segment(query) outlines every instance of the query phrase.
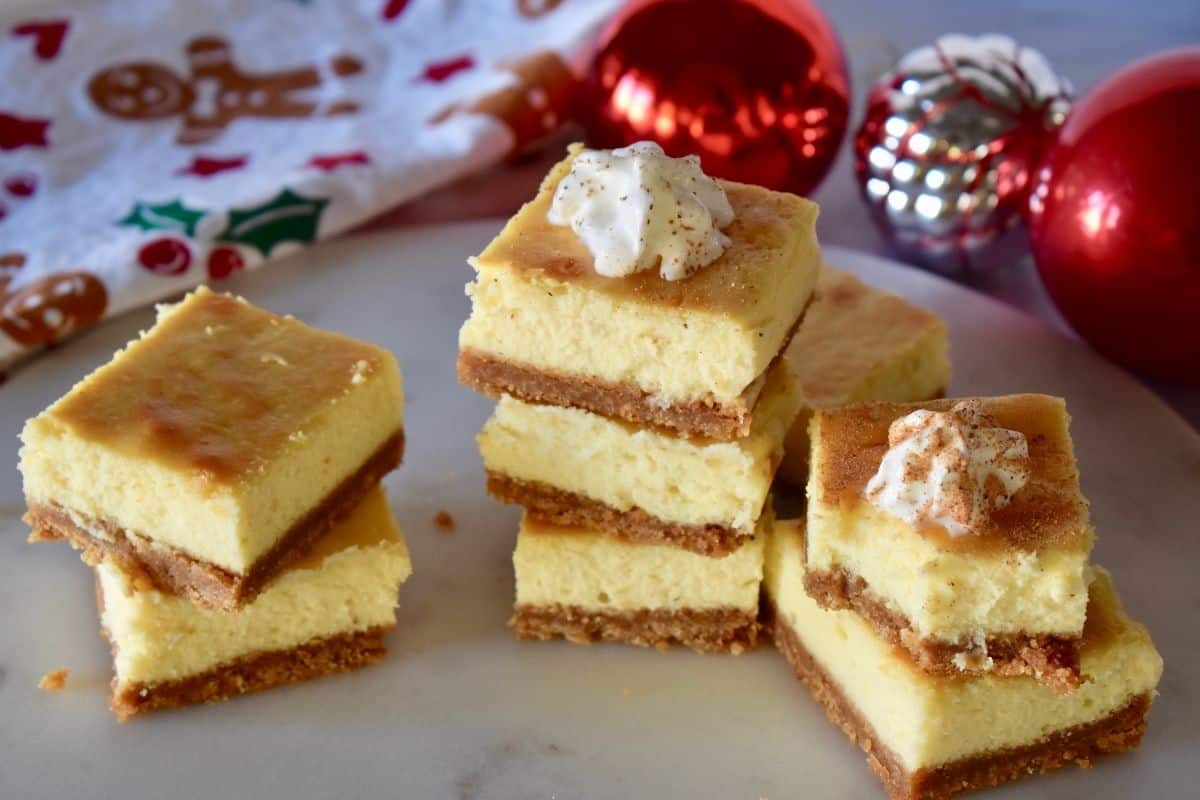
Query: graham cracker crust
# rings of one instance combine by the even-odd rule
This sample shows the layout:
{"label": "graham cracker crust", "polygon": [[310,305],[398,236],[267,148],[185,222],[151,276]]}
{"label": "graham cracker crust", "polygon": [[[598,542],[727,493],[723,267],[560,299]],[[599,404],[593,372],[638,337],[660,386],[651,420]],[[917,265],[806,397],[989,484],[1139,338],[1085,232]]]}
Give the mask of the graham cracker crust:
{"label": "graham cracker crust", "polygon": [[732,608],[685,610],[672,611],[653,609],[606,612],[561,605],[539,606],[517,604],[509,622],[517,638],[528,640],[548,640],[561,637],[576,644],[589,644],[596,641],[616,641],[662,649],[673,643],[681,644],[701,653],[740,653],[755,646],[758,632],[756,612]]}
{"label": "graham cracker crust", "polygon": [[[990,674],[1006,676],[1029,675],[1060,693],[1071,693],[1080,686],[1078,640],[1058,636],[1017,634],[985,638],[984,645],[992,663],[989,669],[983,662],[983,652],[971,646],[934,639],[919,638],[905,616],[885,606],[861,577],[849,575],[843,571],[808,571],[804,575],[804,590],[824,609],[851,609],[872,625],[883,638],[904,648],[923,671],[933,675]],[[966,656],[963,666],[956,665],[954,658],[961,653]]]}
{"label": "graham cracker crust", "polygon": [[34,528],[30,541],[65,539],[80,552],[85,563],[94,565],[106,558],[114,559],[128,571],[163,592],[185,597],[202,607],[224,610],[235,610],[251,600],[267,583],[290,563],[301,557],[340,519],[351,511],[385,474],[401,463],[404,447],[404,433],[400,430],[378,448],[361,466],[296,523],[246,574],[240,575],[126,531],[108,520],[91,520],[89,524],[102,531],[102,539],[76,523],[64,508],[46,504],[31,504],[24,520]]}
{"label": "graham cracker crust", "polygon": [[549,522],[568,527],[579,527],[599,531],[631,541],[669,545],[710,557],[725,556],[753,537],[755,531],[742,532],[737,529],[716,525],[691,525],[664,521],[637,507],[622,512],[596,500],[539,482],[519,480],[496,472],[487,471],[487,491],[502,502],[523,506]]}
{"label": "graham cracker crust", "polygon": [[670,429],[680,435],[726,441],[742,438],[749,433],[752,421],[752,411],[764,382],[761,377],[750,385],[735,403],[723,403],[713,400],[696,400],[685,403],[663,404],[650,393],[631,383],[612,383],[595,378],[558,373],[498,358],[468,347],[459,353],[457,364],[459,382],[477,392],[495,398],[507,394],[529,403],[581,408],[607,417],[619,419],[638,425]]}
{"label": "graham cracker crust", "polygon": [[1139,745],[1146,726],[1145,716],[1151,704],[1151,695],[1138,695],[1123,707],[1098,721],[1056,732],[1035,743],[999,750],[912,772],[907,771],[898,757],[881,741],[871,725],[805,648],[792,628],[768,610],[766,616],[776,646],[789,662],[795,674],[825,711],[828,718],[865,752],[868,764],[892,800],[945,800],[963,792],[995,786],[1030,775],[1041,774],[1073,763],[1088,768],[1099,755],[1131,750]]}
{"label": "graham cracker crust", "polygon": [[247,656],[200,674],[178,680],[148,685],[136,682],[119,688],[114,677],[110,708],[122,723],[134,716],[156,710],[224,701],[240,695],[362,668],[377,662],[387,653],[382,636],[391,627],[378,627],[359,632],[341,634],[310,642],[293,649],[260,653]]}

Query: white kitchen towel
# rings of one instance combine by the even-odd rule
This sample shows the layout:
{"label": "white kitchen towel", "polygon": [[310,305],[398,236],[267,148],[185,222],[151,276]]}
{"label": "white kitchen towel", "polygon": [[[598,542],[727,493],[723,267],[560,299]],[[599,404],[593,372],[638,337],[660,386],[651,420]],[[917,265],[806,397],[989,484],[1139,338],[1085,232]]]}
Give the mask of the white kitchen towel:
{"label": "white kitchen towel", "polygon": [[337,234],[398,203],[532,145],[554,130],[571,110],[587,40],[619,2],[610,0],[82,0],[73,4],[36,3],[22,13],[9,4],[0,14],[0,367],[103,318],[276,259],[294,249]]}

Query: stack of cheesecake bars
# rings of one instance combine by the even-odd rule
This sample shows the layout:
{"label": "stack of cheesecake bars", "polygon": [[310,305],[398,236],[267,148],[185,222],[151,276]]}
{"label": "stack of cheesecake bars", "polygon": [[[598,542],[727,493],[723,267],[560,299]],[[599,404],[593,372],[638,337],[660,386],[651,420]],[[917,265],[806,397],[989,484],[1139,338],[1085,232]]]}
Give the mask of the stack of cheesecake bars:
{"label": "stack of cheesecake bars", "polygon": [[[575,148],[473,263],[472,314],[461,330],[458,370],[462,383],[499,400],[479,439],[491,493],[525,507],[514,553],[516,600],[512,624],[520,638],[618,641],[739,654],[766,632],[832,720],[866,751],[869,764],[894,799],[941,798],[1137,746],[1163,665],[1145,629],[1125,615],[1107,572],[1090,564],[1093,536],[1062,399],[1033,394],[945,401],[949,369],[945,327],[935,316],[820,263],[813,204],[791,195],[723,181],[734,214],[724,254],[683,280],[663,280],[653,269],[614,279],[596,274],[589,250],[571,228],[547,221],[553,194],[579,151]],[[378,481],[400,462],[403,441],[401,376],[388,352],[201,289],[159,313],[159,323],[25,426],[20,464],[35,539],[67,539],[95,566],[102,623],[114,652],[113,710],[122,718],[147,710],[202,702],[360,666],[378,659],[410,561]],[[770,491],[775,479],[807,489],[803,518],[776,522]]]}
{"label": "stack of cheesecake bars", "polygon": [[[1137,747],[1163,664],[1145,628],[1124,614],[1108,572],[1089,564],[1093,535],[1079,483],[1063,400],[1042,395],[1013,396],[904,403],[871,403],[815,412],[809,427],[811,442],[806,518],[777,524],[768,539],[765,567],[763,619],[781,653],[834,722],[867,752],[869,766],[893,798],[942,798],[1075,763],[1088,765],[1094,756]],[[936,526],[906,519],[871,502],[888,473],[886,461],[905,442],[927,442],[923,435],[971,438],[983,431],[1020,434],[1028,447],[1028,480],[1004,505],[955,535],[952,518]],[[913,460],[903,470],[938,469],[947,463]]]}
{"label": "stack of cheesecake bars", "polygon": [[739,652],[755,643],[765,534],[772,517],[768,496],[788,428],[800,409],[800,396],[783,354],[808,305],[821,266],[814,232],[815,206],[800,198],[740,184],[727,190],[737,217],[730,232],[738,259],[723,258],[684,281],[671,284],[652,271],[622,279],[600,278],[585,267],[587,252],[568,230],[545,221],[552,184],[569,165],[564,161],[540,192],[472,263],[479,277],[468,289],[475,308],[460,333],[459,380],[500,401],[478,438],[491,494],[525,507],[514,556],[518,592],[512,624],[522,638],[614,639],[651,645],[678,641],[698,650]]}
{"label": "stack of cheesecake bars", "polygon": [[365,666],[383,656],[383,633],[394,626],[398,586],[411,574],[409,555],[378,481],[400,463],[404,443],[402,379],[394,358],[382,349],[257,309],[244,301],[200,288],[176,305],[160,307],[158,323],[33,420],[22,432],[21,465],[33,539],[67,539],[94,568],[103,631],[111,644],[115,669],[111,707],[120,719],[155,709],[195,704]]}
{"label": "stack of cheesecake bars", "polygon": [[[765,631],[833,721],[866,751],[870,766],[894,798],[939,798],[1137,746],[1163,665],[1145,629],[1125,616],[1106,571],[1088,564],[1093,537],[1061,399],[1035,395],[941,401],[949,374],[945,328],[936,317],[821,264],[814,231],[815,206],[794,196],[722,181],[734,213],[726,253],[684,280],[665,281],[653,269],[614,279],[596,275],[589,250],[570,228],[547,222],[555,187],[570,171],[574,150],[473,263],[472,314],[460,332],[459,378],[465,384],[500,401],[479,437],[490,492],[525,507],[515,550],[516,600],[512,624],[520,638],[618,641],[739,653]],[[961,471],[948,514],[983,507],[968,532],[908,518],[909,491],[946,463]],[[997,501],[1011,476],[1003,470],[978,478],[937,448],[956,435],[991,459],[1019,458],[1007,445],[1018,438],[1027,446],[1019,489]],[[808,490],[803,519],[774,522],[769,491],[775,476]]]}

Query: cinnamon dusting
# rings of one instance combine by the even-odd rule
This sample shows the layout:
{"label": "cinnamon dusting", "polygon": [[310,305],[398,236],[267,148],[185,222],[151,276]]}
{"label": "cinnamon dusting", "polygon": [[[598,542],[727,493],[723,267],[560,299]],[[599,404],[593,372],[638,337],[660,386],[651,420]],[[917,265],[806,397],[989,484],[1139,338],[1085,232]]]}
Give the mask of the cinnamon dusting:
{"label": "cinnamon dusting", "polygon": [[48,692],[60,692],[65,688],[69,675],[69,670],[66,668],[58,668],[42,676],[37,685],[38,689]]}

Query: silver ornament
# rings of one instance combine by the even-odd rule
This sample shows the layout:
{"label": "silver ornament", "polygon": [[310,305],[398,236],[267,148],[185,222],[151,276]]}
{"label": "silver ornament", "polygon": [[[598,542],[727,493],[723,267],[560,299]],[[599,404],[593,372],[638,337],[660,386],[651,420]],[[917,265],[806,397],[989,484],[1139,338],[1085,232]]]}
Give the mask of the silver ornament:
{"label": "silver ornament", "polygon": [[904,56],[871,90],[866,117],[855,138],[856,175],[873,217],[901,255],[942,272],[960,275],[1014,260],[1027,250],[1021,215],[1036,164],[1069,111],[1072,89],[1039,52],[1021,46],[1005,35],[947,35]]}

